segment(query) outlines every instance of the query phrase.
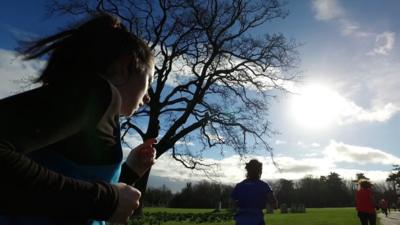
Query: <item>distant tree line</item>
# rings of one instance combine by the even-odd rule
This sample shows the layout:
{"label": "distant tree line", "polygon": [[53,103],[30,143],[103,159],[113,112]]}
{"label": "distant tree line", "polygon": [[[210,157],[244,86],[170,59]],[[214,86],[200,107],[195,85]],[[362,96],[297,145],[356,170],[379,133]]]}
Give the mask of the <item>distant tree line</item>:
{"label": "distant tree line", "polygon": [[291,180],[281,179],[275,182],[271,182],[277,198],[280,203],[285,203],[289,205],[297,203],[304,203],[308,207],[346,207],[354,205],[354,194],[356,187],[356,183],[353,184],[351,181],[345,181],[341,179],[339,174],[335,173],[331,173],[327,176],[321,176],[320,178],[316,178],[309,176],[303,178],[295,182]]}
{"label": "distant tree line", "polygon": [[393,171],[391,172],[386,180],[390,185],[392,190],[396,193],[400,186],[400,165],[393,165]]}
{"label": "distant tree line", "polygon": [[167,207],[169,206],[172,199],[173,199],[174,195],[164,184],[161,188],[156,188],[148,187],[146,192],[146,196],[144,204],[147,206],[162,207]]}
{"label": "distant tree line", "polygon": [[161,188],[148,188],[146,193],[145,206],[156,206],[176,208],[216,208],[220,203],[222,208],[229,208],[231,205],[230,194],[233,190],[233,186],[209,182],[207,181],[202,181],[196,184],[188,183],[186,185],[181,191],[174,194],[168,189],[164,186]]}
{"label": "distant tree line", "polygon": [[[355,204],[355,193],[357,189],[357,181],[360,179],[368,179],[363,173],[356,174],[355,180],[343,180],[338,173],[332,172],[328,175],[317,178],[311,176],[307,176],[299,180],[293,180],[281,179],[268,182],[271,186],[279,203],[285,203],[288,205],[302,203],[308,208],[335,207],[353,207]],[[230,198],[230,194],[233,189],[234,185],[227,185],[205,181],[197,183],[188,183],[180,192],[174,193],[164,186],[160,188],[148,188],[146,194],[145,206],[152,206],[178,208],[215,208],[220,204],[222,208],[229,208],[233,207],[233,203]],[[373,187],[375,195],[376,201],[382,198],[388,200],[390,205],[395,202],[398,196],[396,192],[399,188],[399,184],[395,182],[400,181],[400,170],[399,166],[394,166],[394,172],[388,178],[387,183],[375,183]]]}

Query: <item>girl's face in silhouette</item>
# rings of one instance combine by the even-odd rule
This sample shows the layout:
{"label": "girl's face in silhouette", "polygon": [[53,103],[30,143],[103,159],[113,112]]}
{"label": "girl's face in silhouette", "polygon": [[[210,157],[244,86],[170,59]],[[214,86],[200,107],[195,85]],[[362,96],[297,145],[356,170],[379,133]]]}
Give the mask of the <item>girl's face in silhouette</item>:
{"label": "girl's face in silhouette", "polygon": [[125,116],[130,116],[142,106],[150,101],[150,97],[148,93],[149,88],[153,78],[154,65],[152,64],[146,72],[141,72],[134,69],[129,69],[133,67],[131,61],[130,57],[124,57],[117,63],[115,69],[113,69],[113,78],[110,79],[110,82],[114,84],[118,90],[121,97],[122,102],[121,106],[120,113]]}

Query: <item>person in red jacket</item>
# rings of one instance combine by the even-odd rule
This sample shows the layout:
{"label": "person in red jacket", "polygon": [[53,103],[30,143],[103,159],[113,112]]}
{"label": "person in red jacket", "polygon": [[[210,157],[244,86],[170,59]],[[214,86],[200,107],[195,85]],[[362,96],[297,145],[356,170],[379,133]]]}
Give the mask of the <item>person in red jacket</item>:
{"label": "person in red jacket", "polygon": [[385,215],[387,218],[388,214],[388,202],[383,198],[382,198],[379,203],[379,206],[382,211]]}
{"label": "person in red jacket", "polygon": [[358,216],[360,220],[362,225],[376,225],[376,214],[374,201],[372,189],[371,190],[372,185],[369,180],[364,179],[360,179],[362,180],[359,180],[359,188],[357,192],[356,193],[356,209],[358,213]]}

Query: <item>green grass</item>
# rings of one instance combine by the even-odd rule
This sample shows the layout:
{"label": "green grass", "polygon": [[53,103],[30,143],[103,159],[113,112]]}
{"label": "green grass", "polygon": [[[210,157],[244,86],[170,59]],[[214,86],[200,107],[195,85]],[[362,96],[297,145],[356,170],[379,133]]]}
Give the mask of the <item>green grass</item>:
{"label": "green grass", "polygon": [[165,208],[149,207],[151,208],[146,207],[145,209],[144,207],[144,212],[154,213],[157,212],[177,213],[204,213],[211,212],[214,210],[212,209],[190,209],[172,208]]}
{"label": "green grass", "polygon": [[278,213],[271,215],[266,215],[265,219],[266,219],[267,224],[276,225],[287,225],[291,224],[302,225],[356,225],[360,224],[354,208],[324,208],[320,209],[307,209],[307,212],[302,214],[282,214]]}
{"label": "green grass", "polygon": [[[357,216],[354,208],[322,208],[318,209],[307,209],[306,213],[294,213],[282,214],[277,211],[273,214],[265,214],[265,220],[267,225],[359,225],[360,223]],[[145,212],[158,212],[181,213],[202,213],[211,212],[213,209],[184,209],[162,208],[145,208]],[[201,223],[198,225],[234,225],[233,219],[228,221],[215,223]],[[187,222],[183,222],[170,221],[161,224],[164,225],[188,225],[194,223]]]}

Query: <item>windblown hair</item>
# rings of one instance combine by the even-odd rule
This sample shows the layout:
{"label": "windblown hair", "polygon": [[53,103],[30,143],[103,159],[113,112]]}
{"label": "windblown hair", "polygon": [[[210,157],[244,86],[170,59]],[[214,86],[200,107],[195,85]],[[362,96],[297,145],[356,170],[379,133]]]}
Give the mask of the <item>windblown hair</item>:
{"label": "windblown hair", "polygon": [[360,187],[365,189],[367,188],[371,188],[372,186],[372,185],[370,181],[366,179],[360,179],[358,182]]}
{"label": "windblown hair", "polygon": [[146,43],[128,31],[120,20],[106,13],[101,13],[93,16],[83,23],[72,28],[31,43],[22,52],[27,60],[41,57],[46,54],[49,54],[47,65],[36,82],[43,82],[43,84],[50,84],[62,81],[68,79],[78,79],[78,76],[90,76],[104,74],[112,63],[121,57],[127,55],[132,56],[132,66],[128,69],[140,72],[148,72],[154,61],[154,57],[152,52]]}
{"label": "windblown hair", "polygon": [[262,172],[262,163],[260,162],[256,159],[253,159],[246,163],[245,169],[247,170],[247,178],[252,179],[260,179]]}

